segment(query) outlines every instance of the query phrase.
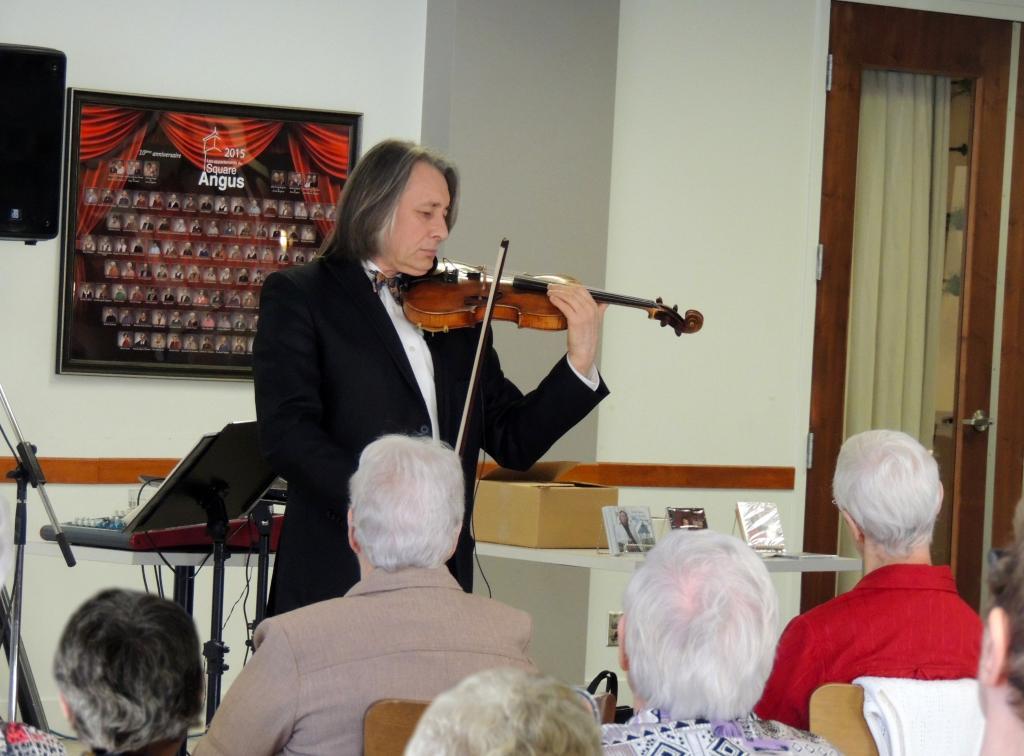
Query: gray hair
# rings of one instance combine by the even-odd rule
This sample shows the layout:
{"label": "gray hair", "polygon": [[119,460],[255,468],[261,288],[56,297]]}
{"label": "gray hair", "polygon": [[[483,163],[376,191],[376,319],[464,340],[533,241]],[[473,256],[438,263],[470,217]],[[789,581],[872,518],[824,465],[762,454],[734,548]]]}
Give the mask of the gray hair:
{"label": "gray hair", "polygon": [[917,547],[930,544],[935,521],[941,504],[942,492],[937,463],[932,456],[917,440],[902,432],[889,430],[871,430],[851,436],[843,445],[838,456],[833,482],[833,495],[837,507],[848,514],[869,539],[893,557],[905,557]]}
{"label": "gray hair", "polygon": [[517,669],[505,668],[482,671],[465,679],[455,687],[437,697],[425,712],[404,752],[406,756],[495,756],[532,755],[599,756],[601,749],[600,728],[581,697],[569,687],[553,678]]}
{"label": "gray hair", "polygon": [[94,749],[122,752],[139,751],[151,744],[183,738],[200,713],[203,699],[203,670],[200,658],[198,637],[192,618],[177,604],[146,593],[116,589],[102,591],[79,607],[69,620],[60,639],[54,662],[54,676],[72,714],[73,724],[80,737]]}
{"label": "gray hair", "polygon": [[673,531],[648,552],[645,562],[633,575],[624,594],[625,648],[629,661],[628,678],[633,691],[648,707],[660,709],[678,720],[698,718],[731,719],[748,714],[760,696],[771,669],[777,635],[777,597],[762,559],[748,546],[734,537],[707,531]]}
{"label": "gray hair", "polygon": [[380,253],[382,244],[393,225],[400,197],[405,189],[414,166],[421,162],[432,166],[443,175],[449,191],[450,203],[446,217],[446,223],[449,230],[455,225],[457,214],[459,181],[456,167],[446,157],[426,147],[407,141],[385,140],[372,148],[360,159],[346,181],[339,206],[333,233],[325,242],[324,255],[355,261],[370,260]]}
{"label": "gray hair", "polygon": [[350,510],[356,537],[370,563],[375,567],[390,571],[411,567],[433,568],[442,565],[452,551],[461,528],[465,510],[465,485],[460,459],[449,447],[428,437],[386,435],[368,445],[361,454],[358,468],[350,480]]}

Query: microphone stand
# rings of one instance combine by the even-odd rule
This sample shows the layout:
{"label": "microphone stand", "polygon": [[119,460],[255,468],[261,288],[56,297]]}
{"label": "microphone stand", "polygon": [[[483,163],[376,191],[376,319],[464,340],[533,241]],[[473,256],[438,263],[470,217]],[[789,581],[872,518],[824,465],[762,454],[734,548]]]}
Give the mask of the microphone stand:
{"label": "microphone stand", "polygon": [[35,453],[37,447],[25,441],[6,395],[0,384],[0,402],[9,421],[16,444],[15,451],[16,469],[7,473],[7,477],[16,481],[17,494],[14,526],[15,570],[10,621],[8,625],[9,635],[9,657],[8,722],[16,722],[18,691],[20,641],[24,569],[24,549],[26,541],[26,524],[27,488],[29,484],[38,490],[62,553],[68,566],[73,567],[76,563],[66,537],[55,515],[45,488],[45,479]]}

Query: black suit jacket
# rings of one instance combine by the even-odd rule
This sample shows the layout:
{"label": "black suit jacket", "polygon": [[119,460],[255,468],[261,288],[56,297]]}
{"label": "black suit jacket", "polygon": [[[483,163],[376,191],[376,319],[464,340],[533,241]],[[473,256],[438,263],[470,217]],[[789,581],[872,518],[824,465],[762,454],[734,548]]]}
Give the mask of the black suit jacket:
{"label": "black suit jacket", "polygon": [[[289,501],[275,568],[270,612],[279,613],[343,594],[359,580],[359,565],[347,542],[348,482],[363,448],[381,435],[393,433],[430,435],[430,418],[398,335],[361,264],[328,258],[269,275],[262,288],[259,325],[253,351],[256,405],[261,447],[270,464],[289,483]],[[466,483],[466,516],[456,553],[449,567],[464,589],[471,591],[473,542],[469,532],[477,457],[481,445],[501,466],[526,470],[609,392],[603,382],[596,392],[581,382],[563,357],[536,389],[525,396],[503,375],[496,352],[490,348],[481,373],[480,395],[468,431],[463,466]],[[434,367],[440,439],[455,444],[479,332],[477,327],[426,336]]]}

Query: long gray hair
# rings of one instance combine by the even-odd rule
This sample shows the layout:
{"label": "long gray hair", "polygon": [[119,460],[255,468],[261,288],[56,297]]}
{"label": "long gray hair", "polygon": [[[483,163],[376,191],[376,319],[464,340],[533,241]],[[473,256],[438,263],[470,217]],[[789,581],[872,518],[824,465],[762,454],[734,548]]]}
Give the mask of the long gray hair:
{"label": "long gray hair", "polygon": [[378,255],[383,242],[393,225],[400,197],[406,186],[415,164],[422,162],[432,166],[444,176],[451,201],[445,221],[449,230],[454,226],[457,214],[459,180],[457,170],[449,160],[439,153],[410,141],[386,140],[376,145],[361,158],[347,180],[339,204],[334,231],[324,244],[324,255],[354,261],[369,260]]}

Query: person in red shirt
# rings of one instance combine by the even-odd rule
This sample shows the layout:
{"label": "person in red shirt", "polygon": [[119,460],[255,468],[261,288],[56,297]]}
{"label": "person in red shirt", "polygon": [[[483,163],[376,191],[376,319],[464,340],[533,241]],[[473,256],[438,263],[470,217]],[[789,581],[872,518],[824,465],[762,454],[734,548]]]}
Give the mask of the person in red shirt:
{"label": "person in red shirt", "polygon": [[985,622],[985,631],[978,676],[981,704],[986,720],[981,756],[1016,756],[1024,753],[1024,501],[1017,505],[1015,520],[1016,541],[1000,555],[989,571],[989,584],[993,603]]}
{"label": "person in red shirt", "polygon": [[853,435],[841,447],[833,482],[834,501],[856,542],[866,573],[854,589],[793,619],[781,635],[773,669],[756,710],[757,715],[807,730],[809,699],[814,690],[827,683],[848,683],[860,676],[936,679],[974,678],[978,668],[982,626],[978,614],[959,597],[949,566],[932,566],[929,548],[943,493],[935,460],[919,442],[902,432],[877,430]]}

